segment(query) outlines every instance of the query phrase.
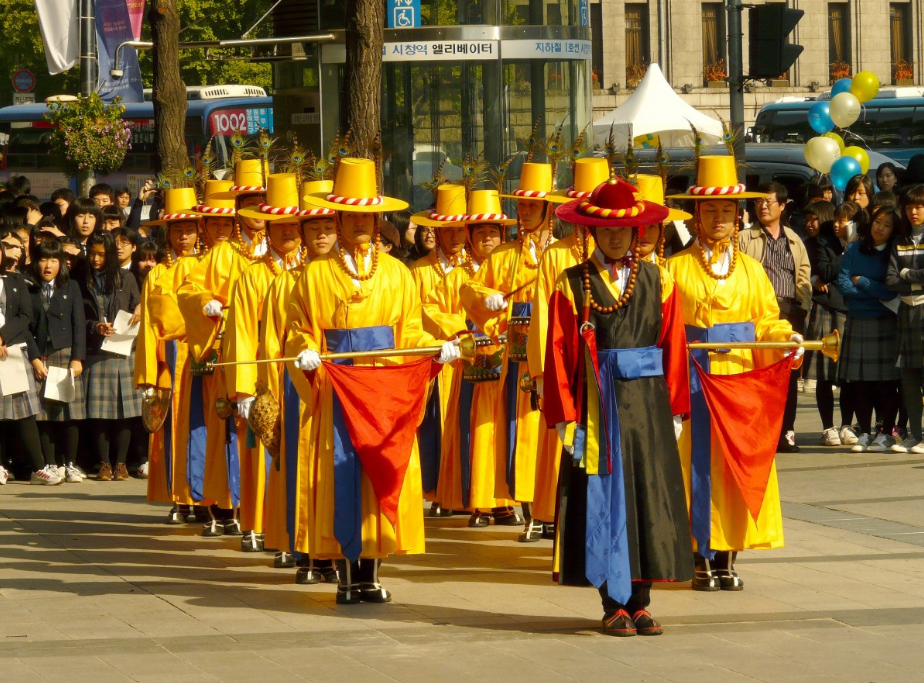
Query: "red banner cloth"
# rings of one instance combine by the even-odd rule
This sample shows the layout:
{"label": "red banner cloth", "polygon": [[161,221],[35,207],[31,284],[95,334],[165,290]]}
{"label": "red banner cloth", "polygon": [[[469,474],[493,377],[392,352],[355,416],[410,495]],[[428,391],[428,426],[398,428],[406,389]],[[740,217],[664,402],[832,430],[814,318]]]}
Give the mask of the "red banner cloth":
{"label": "red banner cloth", "polygon": [[780,361],[771,365],[738,374],[728,375],[709,374],[696,362],[696,368],[710,412],[711,426],[752,518],[756,521],[762,505],[779,440],[792,364],[792,357],[788,355]]}
{"label": "red banner cloth", "polygon": [[355,366],[325,363],[324,368],[341,403],[345,424],[364,471],[369,477],[383,512],[393,525],[396,523],[398,502],[417,429],[423,413],[429,383],[439,372],[441,366],[428,357],[412,363],[386,366]]}

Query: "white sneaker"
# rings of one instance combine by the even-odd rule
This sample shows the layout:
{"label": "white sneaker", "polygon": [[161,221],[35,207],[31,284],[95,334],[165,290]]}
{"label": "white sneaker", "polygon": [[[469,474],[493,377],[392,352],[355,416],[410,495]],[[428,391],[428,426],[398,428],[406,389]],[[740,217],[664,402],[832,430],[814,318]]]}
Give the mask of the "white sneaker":
{"label": "white sneaker", "polygon": [[55,469],[62,480],[63,482],[66,478],[66,469],[64,466],[60,466]]}
{"label": "white sneaker", "polygon": [[50,485],[57,485],[61,483],[62,479],[58,474],[57,467],[51,466],[47,466],[42,469],[32,473],[31,480],[31,484]]}
{"label": "white sneaker", "polygon": [[891,446],[891,451],[901,453],[906,453],[910,452],[912,448],[918,445],[918,441],[912,437],[908,437],[899,443],[897,442]]}
{"label": "white sneaker", "polygon": [[922,441],[909,449],[909,452],[917,454],[924,454],[924,441]]}
{"label": "white sneaker", "polygon": [[9,473],[4,467],[0,466],[0,485],[6,485],[9,479]]}
{"label": "white sneaker", "polygon": [[80,473],[74,465],[69,463],[65,468],[65,481],[68,483],[79,483],[83,481]]}
{"label": "white sneaker", "polygon": [[71,463],[70,466],[78,472],[82,480],[86,480],[88,478],[86,472],[79,466],[75,464]]}
{"label": "white sneaker", "polygon": [[893,445],[894,441],[891,436],[881,433],[880,433],[867,448],[867,452],[885,452]]}
{"label": "white sneaker", "polygon": [[850,425],[843,425],[839,432],[839,437],[842,445],[853,445],[858,443],[858,437]]}
{"label": "white sneaker", "polygon": [[820,445],[827,446],[838,446],[842,443],[836,428],[832,427],[823,431],[820,441]]}
{"label": "white sneaker", "polygon": [[143,464],[138,467],[136,473],[138,478],[147,479],[149,475],[149,465],[146,460]]}
{"label": "white sneaker", "polygon": [[851,449],[852,452],[858,453],[865,452],[868,448],[870,444],[870,434],[861,434],[858,438],[855,445]]}
{"label": "white sneaker", "polygon": [[804,385],[804,391],[807,393],[815,393],[817,384],[817,380],[811,379],[806,379]]}

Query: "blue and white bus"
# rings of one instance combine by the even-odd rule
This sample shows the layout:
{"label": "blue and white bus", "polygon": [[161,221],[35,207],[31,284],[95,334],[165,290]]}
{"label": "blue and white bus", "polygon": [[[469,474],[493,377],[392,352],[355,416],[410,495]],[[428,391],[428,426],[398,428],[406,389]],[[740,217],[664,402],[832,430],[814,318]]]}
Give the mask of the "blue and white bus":
{"label": "blue and white bus", "polygon": [[[203,150],[210,138],[221,168],[230,157],[229,137],[236,132],[251,136],[263,128],[273,132],[273,101],[263,89],[250,86],[204,86],[187,88],[188,104],[184,135],[190,157]],[[47,108],[45,103],[0,107],[0,140],[7,140],[1,149],[0,183],[12,176],[25,175],[31,180],[33,194],[46,200],[55,189],[68,186],[76,190],[76,180],[67,178],[50,153],[51,126],[44,118]],[[132,132],[131,147],[120,171],[97,179],[114,187],[125,185],[134,193],[152,175],[155,164],[153,102],[126,103],[123,118],[129,122]]]}
{"label": "blue and white bus", "polygon": [[[924,89],[909,87],[883,88],[876,98],[865,103],[860,118],[851,126],[844,140],[849,144],[856,144],[906,163],[911,156],[924,152]],[[808,125],[807,114],[810,107],[818,101],[830,98],[830,92],[825,92],[816,97],[808,98],[787,97],[762,107],[751,130],[752,139],[756,142],[779,142],[802,143],[818,134]]]}

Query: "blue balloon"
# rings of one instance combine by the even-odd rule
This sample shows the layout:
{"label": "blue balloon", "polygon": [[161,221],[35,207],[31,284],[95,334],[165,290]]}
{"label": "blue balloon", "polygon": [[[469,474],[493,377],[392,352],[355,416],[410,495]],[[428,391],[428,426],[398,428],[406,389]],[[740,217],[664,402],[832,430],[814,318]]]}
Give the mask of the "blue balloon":
{"label": "blue balloon", "polygon": [[842,78],[835,82],[831,90],[830,99],[831,99],[844,92],[850,92],[851,90],[852,78]]}
{"label": "blue balloon", "polygon": [[860,163],[852,157],[842,156],[835,161],[831,168],[830,173],[831,182],[838,191],[844,191],[849,180],[855,176],[862,174]]}
{"label": "blue balloon", "polygon": [[824,134],[834,129],[834,124],[830,116],[830,107],[829,102],[824,101],[820,101],[811,106],[808,112],[808,121],[813,130],[820,134]]}

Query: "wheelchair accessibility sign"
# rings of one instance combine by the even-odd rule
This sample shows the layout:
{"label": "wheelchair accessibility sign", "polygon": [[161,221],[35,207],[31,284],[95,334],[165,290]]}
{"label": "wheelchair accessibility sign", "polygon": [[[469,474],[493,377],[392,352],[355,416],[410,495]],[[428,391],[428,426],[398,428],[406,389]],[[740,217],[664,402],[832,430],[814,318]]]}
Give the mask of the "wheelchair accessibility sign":
{"label": "wheelchair accessibility sign", "polygon": [[415,28],[420,26],[420,0],[388,0],[387,25],[388,28]]}

